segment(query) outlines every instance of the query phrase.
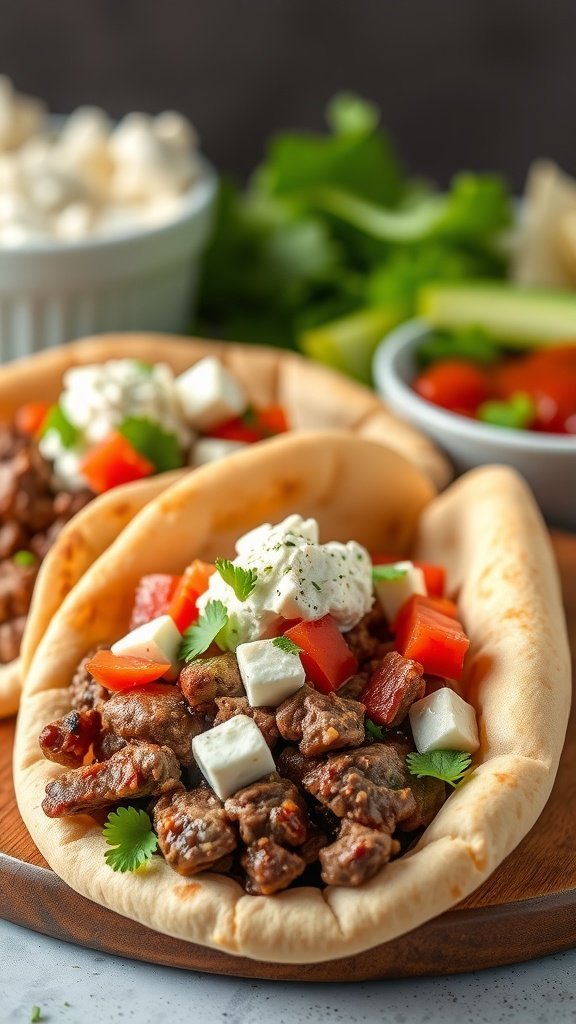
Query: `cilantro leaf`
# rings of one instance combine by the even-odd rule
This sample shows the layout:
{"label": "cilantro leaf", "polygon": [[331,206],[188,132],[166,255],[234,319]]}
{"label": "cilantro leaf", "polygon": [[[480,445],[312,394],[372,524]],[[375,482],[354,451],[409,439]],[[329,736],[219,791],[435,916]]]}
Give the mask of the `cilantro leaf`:
{"label": "cilantro leaf", "polygon": [[272,644],[276,647],[284,652],[298,656],[303,649],[286,636],[279,636],[273,639]]}
{"label": "cilantro leaf", "polygon": [[407,755],[406,762],[409,772],[419,778],[430,777],[439,779],[454,787],[459,783],[470,767],[471,761],[471,756],[468,752],[449,750],[433,750],[426,753],[413,752]]}
{"label": "cilantro leaf", "polygon": [[79,430],[72,424],[60,406],[56,404],[49,409],[43,422],[40,435],[42,437],[50,430],[54,431],[59,434],[62,445],[66,448],[72,448],[77,442],[79,435]]}
{"label": "cilantro leaf", "polygon": [[203,612],[195,624],[190,627],[185,631],[179,650],[179,658],[188,663],[208,649],[219,633],[228,624],[228,615],[224,604],[218,600],[208,601]]}
{"label": "cilantro leaf", "polygon": [[26,567],[36,565],[38,561],[37,557],[30,551],[26,550],[20,550],[12,555],[12,560],[17,566]]}
{"label": "cilantro leaf", "polygon": [[246,570],[239,566],[235,566],[231,560],[225,559],[215,559],[215,565],[217,570],[224,582],[232,588],[238,600],[243,602],[248,598],[255,588],[257,581],[257,572],[253,569]]}
{"label": "cilantro leaf", "polygon": [[130,807],[121,807],[109,814],[102,833],[107,843],[111,848],[105,851],[105,862],[115,871],[123,872],[136,870],[149,860],[157,847],[157,838],[152,828],[150,817],[145,811]]}
{"label": "cilantro leaf", "polygon": [[118,430],[130,443],[136,450],[153,464],[157,472],[163,472],[179,468],[184,464],[183,454],[177,436],[173,433],[164,429],[160,424],[145,417],[128,417],[119,425]]}
{"label": "cilantro leaf", "polygon": [[529,394],[522,392],[516,392],[507,401],[490,400],[482,403],[477,410],[477,417],[484,422],[497,426],[513,429],[524,429],[530,426],[536,415],[536,408],[534,400]]}
{"label": "cilantro leaf", "polygon": [[370,718],[366,717],[364,722],[365,728],[366,733],[372,736],[377,739],[382,740],[385,738],[384,731],[382,727],[373,722]]}
{"label": "cilantro leaf", "polygon": [[403,578],[407,575],[407,569],[399,569],[392,565],[375,565],[372,569],[372,578],[376,581],[394,581]]}

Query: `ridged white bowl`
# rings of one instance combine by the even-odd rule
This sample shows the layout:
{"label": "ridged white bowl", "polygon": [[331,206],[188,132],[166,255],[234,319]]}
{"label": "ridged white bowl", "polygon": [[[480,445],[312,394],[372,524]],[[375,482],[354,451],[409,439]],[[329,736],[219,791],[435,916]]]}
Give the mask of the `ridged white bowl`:
{"label": "ridged white bowl", "polygon": [[549,525],[576,531],[576,436],[540,433],[532,431],[507,429],[480,422],[445,410],[421,398],[410,385],[417,372],[415,353],[430,331],[421,321],[410,321],[392,332],[378,347],[374,361],[374,377],[377,389],[386,401],[390,409],[419,428],[442,448],[451,459],[457,471],[462,472],[482,464],[499,463],[515,467],[530,484]]}
{"label": "ridged white bowl", "polygon": [[178,213],[166,222],[75,242],[40,242],[20,247],[0,248],[0,362],[6,361],[61,344],[77,337],[115,330],[138,330],[176,332],[185,330],[192,312],[201,257],[211,227],[217,183],[216,174],[206,162],[202,162],[202,174],[184,197]]}

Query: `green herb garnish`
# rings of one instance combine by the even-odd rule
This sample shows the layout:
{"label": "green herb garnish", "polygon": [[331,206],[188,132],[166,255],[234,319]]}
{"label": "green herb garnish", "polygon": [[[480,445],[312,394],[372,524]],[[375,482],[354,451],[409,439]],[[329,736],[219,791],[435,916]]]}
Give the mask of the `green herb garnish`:
{"label": "green herb garnish", "polygon": [[195,624],[191,626],[185,631],[179,650],[179,658],[187,663],[206,651],[215,640],[220,631],[224,629],[228,623],[228,615],[224,604],[218,600],[214,600],[207,603],[203,612]]}
{"label": "green herb garnish", "polygon": [[426,753],[413,752],[407,755],[406,762],[409,772],[419,778],[430,777],[439,779],[454,787],[460,782],[470,767],[471,761],[471,756],[468,752],[449,750],[434,750]]}
{"label": "green herb garnish", "polygon": [[105,851],[105,860],[109,867],[118,872],[135,871],[150,859],[157,847],[157,838],[152,828],[150,817],[145,811],[130,807],[121,807],[109,814],[102,833],[107,843],[111,848]]}
{"label": "green herb garnish", "polygon": [[252,569],[247,570],[233,564],[233,562],[227,559],[215,559],[215,565],[217,570],[224,582],[232,588],[238,600],[242,602],[248,598],[255,588],[257,581],[257,574],[256,570]]}
{"label": "green herb garnish", "polygon": [[394,581],[403,578],[407,575],[407,569],[399,569],[393,565],[375,565],[372,569],[372,577],[374,581]]}
{"label": "green herb garnish", "polygon": [[316,589],[317,592],[321,592],[321,586],[315,581],[311,581],[312,586]]}
{"label": "green herb garnish", "polygon": [[128,417],[118,426],[118,431],[129,441],[133,448],[153,464],[157,472],[164,472],[182,467],[184,463],[184,457],[177,436],[173,433],[164,429],[160,424],[145,417]]}
{"label": "green herb garnish", "polygon": [[43,422],[40,434],[41,438],[50,430],[54,431],[59,434],[62,445],[66,448],[71,448],[76,444],[80,432],[70,421],[60,406],[56,404],[49,409]]}
{"label": "green herb garnish", "polygon": [[534,401],[530,395],[522,392],[514,393],[507,401],[490,400],[483,403],[478,407],[477,416],[481,421],[497,426],[513,429],[527,429],[535,419],[536,409]]}
{"label": "green herb garnish", "polygon": [[292,654],[297,656],[301,653],[302,649],[287,636],[280,636],[273,639],[273,645],[286,653]]}
{"label": "green herb garnish", "polygon": [[41,1008],[37,1006],[33,1006],[30,1018],[31,1024],[35,1024],[42,1019],[41,1014]]}
{"label": "green herb garnish", "polygon": [[370,718],[366,717],[364,722],[365,728],[366,733],[372,736],[377,739],[382,740],[385,738],[384,731],[382,727],[373,722]]}
{"label": "green herb garnish", "polygon": [[26,567],[36,565],[38,560],[36,556],[31,552],[27,550],[21,550],[12,555],[12,560],[17,566]]}

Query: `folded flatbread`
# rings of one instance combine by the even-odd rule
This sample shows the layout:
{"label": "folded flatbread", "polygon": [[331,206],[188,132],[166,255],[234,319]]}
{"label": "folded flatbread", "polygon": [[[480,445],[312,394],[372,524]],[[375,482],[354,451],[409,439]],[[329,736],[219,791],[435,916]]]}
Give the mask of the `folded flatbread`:
{"label": "folded flatbread", "polygon": [[[437,498],[430,481],[394,452],[344,433],[326,432],[273,439],[186,476],[146,506],[81,578],[47,626],[26,677],[15,745],[14,776],[19,809],[36,844],[55,871],[77,892],[158,931],[234,954],[275,962],[316,962],[354,954],[398,936],[452,906],[481,883],[524,836],[539,815],[551,790],[564,739],[570,700],[570,660],[559,586],[548,537],[534,502],[523,481],[508,467],[485,467],[468,474]],[[456,598],[471,644],[467,659],[467,698],[476,706],[481,744],[468,779],[450,797],[414,848],[360,888],[294,888],[271,897],[246,895],[234,880],[210,873],[182,879],[159,856],[137,874],[116,874],[105,864],[102,830],[90,817],[47,820],[40,806],[46,783],[63,770],[43,758],[36,740],[44,724],[68,712],[67,685],[81,657],[98,642],[112,642],[127,629],[134,588],[141,575],[153,572],[177,573],[194,557],[232,556],[236,537],[263,521],[278,521],[293,511],[319,519],[322,540],[355,538],[371,549],[438,562],[447,567],[448,593]]]}
{"label": "folded flatbread", "polygon": [[[250,401],[256,405],[282,404],[293,430],[341,428],[382,442],[399,451],[428,474],[437,486],[445,485],[453,474],[449,463],[426,437],[388,412],[379,399],[369,390],[329,369],[308,361],[294,353],[263,347],[180,338],[169,334],[107,334],[87,339],[10,364],[0,371],[0,421],[10,420],[18,408],[29,401],[57,401],[65,371],[75,365],[103,362],[110,359],[130,357],[149,362],[167,362],[177,374],[208,354],[216,355],[245,388]],[[97,536],[91,524],[104,521],[107,517],[93,519],[90,505],[82,518],[82,536],[91,538],[81,557],[68,557],[69,537],[76,537],[76,524],[63,532],[53,551],[52,561],[64,563],[56,590],[60,599],[107,543],[104,536]],[[17,661],[0,667],[0,718],[14,713],[18,706],[21,670]],[[30,652],[35,646],[49,617],[46,613],[42,619],[37,617],[36,632],[25,637],[22,650]],[[134,492],[135,498],[128,497],[123,526],[134,515],[130,504],[148,493],[145,488]],[[151,484],[150,494],[155,493],[155,485]],[[51,605],[43,599],[45,610]]]}

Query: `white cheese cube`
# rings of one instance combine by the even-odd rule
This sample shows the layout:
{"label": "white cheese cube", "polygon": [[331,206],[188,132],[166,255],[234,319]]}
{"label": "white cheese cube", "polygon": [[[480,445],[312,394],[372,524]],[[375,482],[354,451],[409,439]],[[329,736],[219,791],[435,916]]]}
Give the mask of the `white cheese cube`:
{"label": "white cheese cube", "polygon": [[206,430],[243,413],[247,406],[247,398],[239,383],[234,379],[215,357],[205,357],[176,379],[176,387],[184,414],[193,425],[202,430]]}
{"label": "white cheese cube", "polygon": [[443,687],[413,704],[410,709],[409,714],[415,745],[420,753],[441,749],[474,752],[479,748],[479,741],[475,709],[449,687]]}
{"label": "white cheese cube", "polygon": [[375,580],[374,587],[377,598],[386,615],[389,622],[393,621],[402,605],[414,594],[428,595],[423,572],[420,568],[415,567],[411,561],[400,561],[382,567],[386,569],[395,570],[403,574],[397,578],[389,579]]}
{"label": "white cheese cube", "polygon": [[197,440],[193,446],[191,462],[192,466],[199,466],[211,462],[216,461],[246,447],[246,443],[238,441],[233,441],[216,438],[204,437]]}
{"label": "white cheese cube", "polygon": [[182,636],[171,617],[167,615],[163,615],[136,628],[112,645],[112,653],[118,655],[137,657],[153,661],[166,662],[171,663],[171,670],[166,673],[166,678],[175,679],[179,676],[180,664],[178,653]]}
{"label": "white cheese cube", "polygon": [[193,753],[199,768],[212,788],[220,799],[224,800],[238,790],[275,771],[275,762],[260,730],[254,721],[246,715],[237,715],[225,722],[195,737],[192,742]]}
{"label": "white cheese cube", "polygon": [[276,707],[303,686],[305,681],[305,672],[298,654],[287,652],[276,646],[271,638],[242,644],[237,647],[236,652],[240,674],[248,697],[249,704],[253,707],[271,706]]}

